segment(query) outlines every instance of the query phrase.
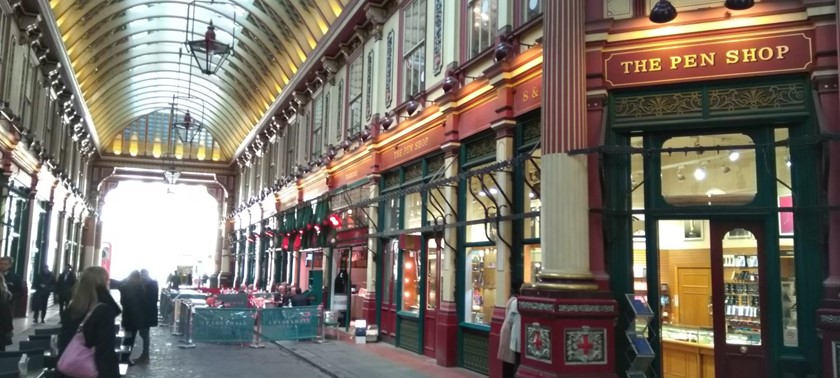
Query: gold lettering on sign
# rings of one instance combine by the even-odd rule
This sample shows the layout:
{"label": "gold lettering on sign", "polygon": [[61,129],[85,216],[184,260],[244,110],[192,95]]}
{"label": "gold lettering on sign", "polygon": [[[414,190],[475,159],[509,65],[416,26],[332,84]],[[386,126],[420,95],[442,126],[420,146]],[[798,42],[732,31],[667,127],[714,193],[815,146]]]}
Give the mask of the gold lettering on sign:
{"label": "gold lettering on sign", "polygon": [[536,86],[528,90],[527,88],[523,90],[522,95],[522,102],[528,102],[532,100],[538,100],[540,96],[540,88]]}
{"label": "gold lettering on sign", "polygon": [[352,171],[347,171],[344,176],[345,176],[345,179],[349,181],[350,180],[358,176],[358,170],[354,170]]}
{"label": "gold lettering on sign", "polygon": [[423,148],[427,147],[429,143],[429,136],[424,137],[420,138],[416,141],[408,143],[395,146],[395,149],[393,155],[393,159],[399,159],[408,156],[414,152]]}
{"label": "gold lettering on sign", "polygon": [[[728,65],[761,62],[776,60],[783,60],[790,51],[790,47],[786,45],[757,47],[729,50],[725,52],[723,63]],[[688,69],[715,66],[718,62],[717,52],[705,52],[692,54],[672,55],[667,58],[667,67],[671,70]],[[624,74],[644,73],[661,71],[663,69],[662,58],[649,58],[624,61],[619,63]],[[526,101],[527,91],[522,97]]]}

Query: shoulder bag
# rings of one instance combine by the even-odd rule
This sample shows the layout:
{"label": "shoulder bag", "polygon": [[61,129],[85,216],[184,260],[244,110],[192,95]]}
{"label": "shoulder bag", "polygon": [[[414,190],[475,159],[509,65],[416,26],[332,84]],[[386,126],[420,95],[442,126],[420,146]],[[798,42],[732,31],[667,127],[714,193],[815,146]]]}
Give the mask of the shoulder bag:
{"label": "shoulder bag", "polygon": [[83,330],[83,326],[94,311],[99,305],[99,304],[89,311],[78,328],[73,338],[65,349],[57,363],[57,370],[63,374],[75,378],[97,378],[99,374],[96,365],[94,356],[95,352],[95,347],[87,347]]}

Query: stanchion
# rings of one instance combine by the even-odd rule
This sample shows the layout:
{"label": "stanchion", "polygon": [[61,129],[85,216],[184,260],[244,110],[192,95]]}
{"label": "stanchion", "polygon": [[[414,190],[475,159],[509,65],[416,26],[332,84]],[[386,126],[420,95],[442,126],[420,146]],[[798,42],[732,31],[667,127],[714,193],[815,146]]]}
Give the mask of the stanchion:
{"label": "stanchion", "polygon": [[173,312],[172,331],[171,335],[176,336],[182,336],[181,330],[180,313],[181,310],[180,305],[180,300],[177,299],[173,301],[173,305],[172,312]]}
{"label": "stanchion", "polygon": [[254,334],[253,338],[252,343],[249,347],[258,349],[266,347],[261,342],[261,315],[262,309],[257,308],[255,317],[254,328]]}
{"label": "stanchion", "polygon": [[318,306],[318,329],[316,338],[313,341],[316,343],[320,344],[325,342],[325,313],[322,306]]}
{"label": "stanchion", "polygon": [[185,332],[185,336],[183,340],[180,340],[186,344],[180,345],[179,346],[180,349],[193,349],[197,346],[193,342],[192,333],[193,335],[192,328],[192,320],[194,315],[193,306],[187,307],[188,313],[186,317]]}

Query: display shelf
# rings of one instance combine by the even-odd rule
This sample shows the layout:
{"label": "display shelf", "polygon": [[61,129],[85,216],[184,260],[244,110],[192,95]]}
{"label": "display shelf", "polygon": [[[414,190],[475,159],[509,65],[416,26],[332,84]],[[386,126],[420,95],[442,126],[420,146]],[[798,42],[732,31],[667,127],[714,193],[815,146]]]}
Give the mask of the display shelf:
{"label": "display shelf", "polygon": [[644,297],[636,294],[626,294],[626,298],[633,315],[629,320],[633,326],[625,333],[629,343],[627,354],[629,363],[629,367],[626,373],[628,377],[644,377],[656,355],[648,340],[648,327],[655,315]]}

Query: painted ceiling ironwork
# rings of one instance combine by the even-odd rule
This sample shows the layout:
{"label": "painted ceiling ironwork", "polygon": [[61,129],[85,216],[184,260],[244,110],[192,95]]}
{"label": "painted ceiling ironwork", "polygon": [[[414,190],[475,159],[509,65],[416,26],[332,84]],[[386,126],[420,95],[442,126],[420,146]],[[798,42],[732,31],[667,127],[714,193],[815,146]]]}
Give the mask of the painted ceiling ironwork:
{"label": "painted ceiling ironwork", "polygon": [[[197,114],[201,113],[201,99],[208,104],[203,122],[214,139],[219,142],[224,160],[229,160],[297,72],[347,4],[355,0],[213,0],[195,1],[195,13],[188,16],[189,0],[51,0],[50,4],[67,53],[102,146],[108,145],[134,118],[170,107],[173,95],[183,98],[193,96],[200,100],[183,99],[178,106]],[[234,45],[234,52],[214,75],[202,75],[184,46],[185,40],[201,39],[211,19],[216,29],[216,40]],[[195,24],[193,35],[187,35],[188,23]]]}

